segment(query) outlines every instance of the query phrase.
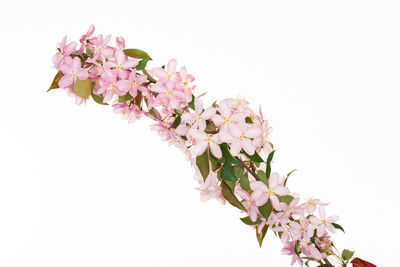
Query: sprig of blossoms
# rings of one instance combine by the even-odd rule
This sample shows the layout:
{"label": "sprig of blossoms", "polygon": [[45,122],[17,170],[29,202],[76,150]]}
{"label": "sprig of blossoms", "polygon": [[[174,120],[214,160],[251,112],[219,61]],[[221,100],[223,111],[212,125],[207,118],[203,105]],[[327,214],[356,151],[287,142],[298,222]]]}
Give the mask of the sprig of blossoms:
{"label": "sprig of blossoms", "polygon": [[320,266],[346,266],[352,259],[353,266],[375,266],[352,256],[354,252],[346,250],[339,254],[329,234],[343,229],[337,222],[339,216],[326,216],[325,204],[318,199],[308,199],[304,201],[287,187],[287,181],[290,174],[284,175],[272,171],[272,162],[275,152],[269,138],[271,128],[261,112],[255,113],[244,98],[230,98],[215,102],[209,106],[205,106],[201,97],[193,94],[195,87],[195,79],[184,66],[180,67],[175,59],[170,60],[166,65],[161,67],[147,68],[147,63],[153,59],[145,52],[138,49],[125,49],[125,41],[123,37],[116,37],[116,46],[110,46],[111,36],[94,35],[95,28],[92,24],[88,30],[79,40],[80,46],[77,51],[77,42],[67,43],[67,37],[63,38],[53,59],[54,66],[58,71],[49,90],[60,88],[74,96],[77,104],[85,103],[90,97],[99,104],[112,106],[115,112],[120,114],[131,123],[145,116],[155,121],[151,129],[157,132],[163,140],[183,151],[187,159],[195,169],[195,178],[199,183],[200,198],[203,202],[214,198],[224,205],[226,201],[243,212],[242,222],[255,229],[260,247],[268,231],[273,232],[283,243],[282,254],[292,256],[291,263],[308,264],[313,261]]}

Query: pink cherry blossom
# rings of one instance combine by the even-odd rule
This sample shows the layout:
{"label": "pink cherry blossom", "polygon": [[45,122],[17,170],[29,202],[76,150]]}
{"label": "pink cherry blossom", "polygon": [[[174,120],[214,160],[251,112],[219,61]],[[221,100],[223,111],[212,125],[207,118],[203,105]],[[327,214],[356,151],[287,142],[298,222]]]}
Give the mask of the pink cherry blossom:
{"label": "pink cherry blossom", "polygon": [[194,106],[195,108],[195,114],[187,112],[182,115],[182,121],[187,123],[191,125],[193,130],[194,129],[199,129],[200,131],[204,131],[206,127],[206,120],[210,119],[215,113],[216,112],[215,108],[211,107],[210,107],[205,110],[203,108],[203,104],[201,99],[197,98],[196,98]]}
{"label": "pink cherry blossom", "polygon": [[120,80],[119,82],[119,86],[120,86],[122,91],[129,91],[130,95],[134,98],[137,96],[137,92],[138,90],[142,91],[146,90],[142,85],[143,83],[147,81],[147,76],[143,74],[137,75],[136,73],[136,69],[133,69],[130,73],[128,79],[126,80]]}
{"label": "pink cherry blossom", "polygon": [[195,145],[192,146],[191,151],[192,155],[194,156],[198,156],[204,153],[209,146],[211,152],[215,157],[220,158],[222,157],[222,152],[219,146],[221,142],[221,141],[217,135],[208,134],[204,132],[200,131],[193,131],[191,134],[192,136],[195,140]]}
{"label": "pink cherry blossom", "polygon": [[115,113],[120,113],[122,114],[124,119],[128,121],[130,123],[132,123],[141,118],[141,117],[143,113],[139,108],[138,106],[127,103],[129,102],[124,102],[122,103],[116,103],[112,105]]}
{"label": "pink cherry blossom", "polygon": [[158,83],[151,88],[156,92],[159,93],[156,98],[157,102],[164,106],[171,113],[181,105],[181,102],[185,100],[185,96],[181,89],[177,88],[175,83],[169,80],[163,83]]}
{"label": "pink cherry blossom", "polygon": [[230,151],[233,156],[237,156],[240,152],[242,148],[247,154],[252,155],[255,153],[255,147],[251,139],[249,138],[254,138],[260,135],[261,135],[261,130],[259,127],[255,126],[248,127],[246,124],[238,124],[238,127],[235,127],[231,129],[231,137],[229,141],[230,145]]}
{"label": "pink cherry blossom", "polygon": [[128,91],[130,89],[125,86],[123,86],[123,83],[119,80],[117,79],[117,75],[113,73],[112,74],[104,76],[99,82],[99,88],[98,88],[96,93],[100,95],[101,94],[103,94],[105,103],[109,102],[113,97],[115,95],[121,96],[125,95]]}
{"label": "pink cherry blossom", "polygon": [[289,194],[289,190],[281,184],[279,182],[279,174],[277,173],[272,173],[269,179],[268,184],[268,188],[264,183],[259,181],[255,182],[250,185],[252,190],[254,191],[259,190],[265,192],[270,200],[272,205],[275,210],[280,211],[281,211],[281,207],[280,202],[277,196],[280,196]]}
{"label": "pink cherry blossom", "polygon": [[200,187],[196,188],[196,189],[200,191],[200,200],[204,202],[207,201],[211,199],[215,199],[221,203],[221,204],[225,204],[225,199],[222,195],[221,189],[218,184],[218,180],[214,172],[210,172],[210,173],[205,182],[201,178],[201,183]]}
{"label": "pink cherry blossom", "polygon": [[[92,36],[95,30],[95,27],[92,23],[89,27],[88,32],[87,30],[86,34],[82,35],[80,39],[81,46],[79,50],[80,52],[84,52],[84,50],[87,44],[91,39],[90,37]],[[95,38],[94,39],[95,41]]]}
{"label": "pink cherry blossom", "polygon": [[53,64],[57,67],[55,68],[59,68],[63,61],[65,57],[69,57],[71,53],[75,51],[76,49],[77,43],[74,41],[68,44],[66,44],[67,36],[65,36],[62,40],[60,44],[58,46],[59,51],[53,56]]}
{"label": "pink cherry blossom", "polygon": [[328,205],[328,203],[324,203],[322,202],[318,199],[308,198],[306,202],[307,203],[302,204],[305,209],[308,213],[312,213],[316,210],[317,206],[324,206]]}
{"label": "pink cherry blossom", "polygon": [[153,68],[151,71],[152,74],[158,78],[160,82],[163,82],[167,80],[173,81],[177,81],[180,77],[176,71],[177,62],[175,59],[171,59],[168,63],[166,67],[167,68]]}
{"label": "pink cherry blossom", "polygon": [[220,136],[221,140],[225,142],[229,142],[232,138],[232,133],[240,131],[238,128],[239,128],[238,124],[245,124],[245,119],[246,115],[243,113],[232,113],[232,111],[224,102],[220,103],[220,104],[218,108],[219,114],[214,115],[212,119],[216,126],[219,127],[220,131]]}
{"label": "pink cherry blossom", "polygon": [[313,216],[309,219],[316,228],[317,226],[317,236],[320,237],[328,230],[333,233],[337,232],[336,231],[335,227],[331,224],[335,222],[340,218],[337,216],[331,216],[327,218],[326,215],[325,210],[321,205],[319,208],[319,214],[320,218]]}
{"label": "pink cherry blossom", "polygon": [[263,205],[267,202],[268,198],[265,192],[264,192],[260,190],[256,190],[254,191],[250,194],[244,190],[240,188],[237,188],[236,192],[243,200],[242,202],[244,206],[245,206],[249,213],[250,219],[254,222],[256,221],[259,213],[258,211],[258,207]]}
{"label": "pink cherry blossom", "polygon": [[281,251],[282,254],[287,255],[291,255],[292,257],[291,265],[293,265],[297,262],[302,266],[303,266],[303,262],[301,257],[296,254],[294,250],[295,246],[295,243],[293,242],[287,242],[284,247]]}
{"label": "pink cherry blossom", "polygon": [[123,51],[119,50],[116,50],[113,59],[112,59],[106,63],[107,68],[112,68],[116,73],[118,78],[125,79],[127,78],[129,74],[129,70],[137,66],[139,60],[135,59],[131,59],[126,56]]}
{"label": "pink cherry blossom", "polygon": [[304,210],[301,206],[297,206],[297,205],[300,200],[299,198],[294,198],[289,204],[282,202],[280,204],[280,210],[281,212],[277,215],[280,219],[281,222],[285,224],[288,223],[292,215],[297,215],[304,214]]}
{"label": "pink cherry blossom", "polygon": [[88,73],[86,69],[81,68],[81,60],[77,57],[76,57],[72,60],[68,62],[66,60],[61,66],[60,68],[63,74],[64,74],[58,83],[61,88],[65,88],[74,84],[75,84],[77,77],[81,80],[86,80],[88,77]]}

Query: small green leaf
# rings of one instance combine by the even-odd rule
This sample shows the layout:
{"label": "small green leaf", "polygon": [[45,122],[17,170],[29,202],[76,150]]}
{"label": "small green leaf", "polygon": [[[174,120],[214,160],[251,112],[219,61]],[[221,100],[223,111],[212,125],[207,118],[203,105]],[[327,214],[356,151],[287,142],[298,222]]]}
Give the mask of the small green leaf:
{"label": "small green leaf", "polygon": [[91,93],[92,84],[90,78],[89,78],[85,80],[80,80],[78,77],[74,86],[74,91],[76,95],[85,99],[87,99],[90,97]]}
{"label": "small green leaf", "polygon": [[295,254],[300,257],[298,250],[299,242],[299,240],[297,240],[295,245],[294,250]]}
{"label": "small green leaf", "polygon": [[268,180],[266,176],[266,173],[264,171],[260,170],[258,170],[257,173],[257,175],[264,184],[268,185]]}
{"label": "small green leaf", "polygon": [[258,209],[262,216],[268,221],[268,219],[272,211],[272,205],[270,200],[268,200],[268,202],[262,206],[259,206]]}
{"label": "small green leaf", "polygon": [[251,161],[260,163],[264,161],[263,160],[257,152],[256,152],[252,155],[247,154],[243,149],[241,152],[241,153],[245,154]]}
{"label": "small green leaf", "polygon": [[271,164],[275,151],[275,150],[271,152],[268,156],[266,164],[266,177],[269,179],[271,172]]}
{"label": "small green leaf", "polygon": [[195,96],[193,95],[192,94],[192,98],[191,102],[188,103],[188,106],[193,110],[195,110],[194,104],[195,100]]}
{"label": "small green leaf", "polygon": [[212,120],[207,120],[206,129],[205,127],[205,132],[209,134],[214,134],[218,133],[218,129]]}
{"label": "small green leaf", "polygon": [[289,177],[293,172],[298,171],[295,169],[293,170],[287,174],[286,178],[284,182],[284,186],[286,186],[287,181]]}
{"label": "small green leaf", "polygon": [[250,183],[248,178],[248,174],[246,172],[245,174],[239,177],[240,181],[240,184],[241,188],[247,191],[251,190],[250,189]]}
{"label": "small green leaf", "polygon": [[224,156],[228,161],[229,162],[233,164],[240,164],[240,162],[232,156],[229,150],[227,143],[223,143],[219,145],[221,146],[220,147],[222,152]]}
{"label": "small green leaf", "polygon": [[203,176],[204,182],[208,176],[210,171],[209,164],[208,149],[201,155],[196,157],[196,164],[198,167],[202,176]]}
{"label": "small green leaf", "polygon": [[224,180],[231,181],[237,181],[237,178],[234,173],[233,169],[231,165],[228,161],[226,161],[223,166],[221,170],[221,176]]}
{"label": "small green leaf", "polygon": [[175,119],[172,125],[171,124],[171,128],[175,129],[176,128],[178,127],[181,121],[181,117],[179,114]]}
{"label": "small green leaf", "polygon": [[139,49],[124,49],[123,51],[127,56],[138,59],[143,59],[147,58],[151,60],[153,59],[145,52]]}
{"label": "small green leaf", "polygon": [[141,60],[140,60],[138,64],[135,68],[137,69],[135,70],[141,70],[145,69],[146,66],[149,60],[149,58],[145,58]]}
{"label": "small green leaf", "polygon": [[225,181],[232,193],[233,192],[234,192],[236,184],[236,182],[232,181]]}
{"label": "small green leaf", "polygon": [[266,225],[265,225],[262,230],[261,233],[262,234],[259,234],[257,228],[256,230],[256,234],[257,238],[260,248],[261,248],[263,240],[265,237],[268,230],[268,226]]}
{"label": "small green leaf", "polygon": [[261,219],[259,218],[257,218],[257,219],[254,223],[248,215],[247,217],[241,218],[240,219],[241,221],[247,225],[257,225],[261,223]]}
{"label": "small green leaf", "polygon": [[132,100],[133,98],[130,94],[130,93],[125,94],[127,95],[119,96],[118,98],[118,102],[122,103],[128,101]]}
{"label": "small green leaf", "polygon": [[250,117],[246,117],[245,120],[245,122],[249,124],[253,124],[254,123],[252,119]]}
{"label": "small green leaf", "polygon": [[293,196],[289,195],[285,195],[280,197],[280,201],[285,203],[290,204],[290,203],[294,198]]}
{"label": "small green leaf", "polygon": [[238,208],[239,209],[247,212],[246,208],[243,205],[236,197],[229,188],[225,181],[222,181],[221,184],[221,188],[222,194],[227,201],[232,205]]}
{"label": "small green leaf", "polygon": [[236,165],[232,167],[234,168],[233,169],[236,177],[239,178],[244,175],[245,172],[243,167],[240,165]]}
{"label": "small green leaf", "polygon": [[108,104],[103,102],[104,98],[102,95],[98,95],[94,94],[93,89],[91,92],[92,99],[97,103],[103,105],[108,105]]}
{"label": "small green leaf", "polygon": [[90,50],[87,46],[86,49],[86,53],[90,55],[91,56],[95,55],[94,54],[92,50]]}
{"label": "small green leaf", "polygon": [[160,120],[162,118],[158,118],[160,117],[156,114],[158,114],[154,108],[153,108],[149,110],[149,114],[153,116],[156,120]]}
{"label": "small green leaf", "polygon": [[340,230],[344,232],[345,233],[344,229],[343,228],[343,227],[338,224],[334,223],[331,224],[335,227],[335,228]]}
{"label": "small green leaf", "polygon": [[351,259],[353,256],[355,252],[356,251],[351,251],[347,249],[344,249],[342,253],[342,256],[343,260],[347,261]]}
{"label": "small green leaf", "polygon": [[61,78],[63,75],[61,71],[59,71],[55,76],[51,85],[47,91],[48,92],[53,89],[55,89],[59,88],[59,87],[58,83]]}

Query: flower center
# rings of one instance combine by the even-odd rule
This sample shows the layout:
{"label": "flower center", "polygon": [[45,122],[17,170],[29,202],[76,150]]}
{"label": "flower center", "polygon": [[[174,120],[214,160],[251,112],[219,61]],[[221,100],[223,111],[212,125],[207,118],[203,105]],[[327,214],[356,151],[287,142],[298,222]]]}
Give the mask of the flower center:
{"label": "flower center", "polygon": [[115,69],[119,71],[120,70],[122,70],[122,65],[120,64],[116,64]]}
{"label": "flower center", "polygon": [[229,124],[232,123],[230,116],[228,117],[226,117],[224,121],[225,124]]}
{"label": "flower center", "polygon": [[132,89],[135,90],[137,89],[137,85],[135,81],[132,81],[131,84],[130,83]]}
{"label": "flower center", "polygon": [[77,77],[77,71],[72,71],[71,74],[72,77],[75,78]]}

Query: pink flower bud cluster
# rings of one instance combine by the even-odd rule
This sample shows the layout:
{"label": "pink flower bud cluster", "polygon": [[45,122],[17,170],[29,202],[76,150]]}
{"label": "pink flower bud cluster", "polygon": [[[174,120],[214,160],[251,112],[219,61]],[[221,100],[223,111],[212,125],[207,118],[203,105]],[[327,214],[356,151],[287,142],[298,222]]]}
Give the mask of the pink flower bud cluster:
{"label": "pink flower bud cluster", "polygon": [[[100,97],[102,103],[106,104],[113,100],[112,107],[131,123],[145,115],[156,122],[151,129],[157,132],[163,140],[183,151],[196,172],[195,178],[201,184],[198,188],[202,202],[215,199],[224,204],[227,201],[241,209],[245,216],[243,221],[255,229],[261,238],[267,230],[277,233],[283,244],[282,254],[292,255],[292,264],[296,263],[303,264],[303,256],[319,261],[332,254],[331,248],[332,242],[327,234],[336,232],[338,216],[326,216],[325,209],[326,204],[317,199],[309,199],[304,202],[286,186],[287,176],[282,176],[275,172],[268,174],[268,157],[273,155],[273,147],[269,139],[271,130],[261,111],[257,113],[250,108],[247,101],[242,98],[228,98],[205,107],[201,97],[194,97],[194,78],[185,67],[178,68],[176,59],[170,60],[166,66],[149,69],[138,68],[139,59],[129,57],[124,53],[125,41],[122,37],[116,38],[116,46],[109,46],[111,36],[94,35],[94,25],[80,39],[80,49],[76,50],[77,42],[66,43],[66,36],[58,46],[58,51],[53,58],[54,67],[63,74],[58,83],[59,87],[74,95],[78,104],[85,102],[85,99],[75,94],[74,87],[77,81],[89,79],[93,86],[91,93],[93,98]],[[229,199],[224,192],[228,184],[231,191]],[[253,159],[257,155],[262,161]],[[263,212],[264,208],[269,208],[269,212]],[[200,162],[205,156],[206,162]],[[230,180],[225,177],[235,178]]]}

